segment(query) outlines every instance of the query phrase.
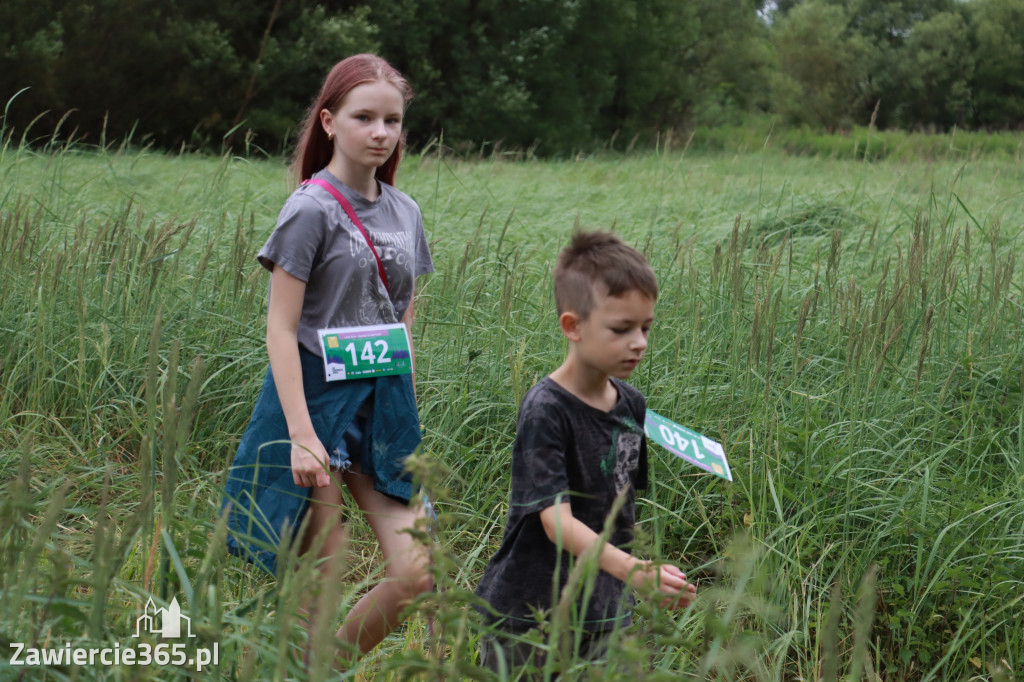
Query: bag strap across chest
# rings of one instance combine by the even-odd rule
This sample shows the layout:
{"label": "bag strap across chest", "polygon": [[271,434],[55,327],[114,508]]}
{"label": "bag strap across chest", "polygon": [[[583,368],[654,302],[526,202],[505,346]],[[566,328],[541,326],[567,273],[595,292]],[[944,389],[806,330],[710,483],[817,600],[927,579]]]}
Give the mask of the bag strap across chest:
{"label": "bag strap across chest", "polygon": [[371,241],[365,228],[359,219],[350,203],[335,187],[325,180],[316,178],[312,178],[304,181],[302,184],[315,184],[325,189],[340,205],[353,223],[361,233],[374,256],[377,266],[379,276],[389,294],[390,290],[386,274],[379,256],[376,249]]}

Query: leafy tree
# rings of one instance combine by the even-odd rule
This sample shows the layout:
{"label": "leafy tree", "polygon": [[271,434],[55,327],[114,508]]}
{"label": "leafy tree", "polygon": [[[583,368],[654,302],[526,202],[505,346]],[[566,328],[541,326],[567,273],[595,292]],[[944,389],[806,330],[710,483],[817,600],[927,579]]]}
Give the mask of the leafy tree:
{"label": "leafy tree", "polygon": [[[25,123],[48,108],[57,96],[58,87],[54,77],[55,67],[63,48],[63,27],[59,19],[59,3],[54,0],[4,0],[0,5],[0,100],[0,105],[7,106],[12,112],[26,112],[23,116]],[[9,127],[12,122],[5,119],[4,124]],[[17,94],[17,101],[12,100]]]}
{"label": "leafy tree", "polygon": [[695,122],[714,125],[720,123],[737,121],[747,112],[767,109],[769,104],[771,74],[777,69],[774,49],[769,37],[768,27],[759,15],[764,3],[747,0],[700,0],[690,4],[696,8],[697,31],[694,44],[688,48],[684,69],[695,76],[696,88]]}
{"label": "leafy tree", "polygon": [[383,54],[409,75],[420,96],[407,117],[414,141],[424,131],[443,132],[447,141],[502,142],[508,146],[523,148],[541,141],[540,153],[558,153],[586,147],[615,136],[625,141],[642,131],[683,127],[702,115],[719,120],[727,110],[744,109],[764,103],[770,51],[765,25],[757,19],[759,3],[743,0],[680,2],[676,0],[448,0],[441,11],[437,3],[424,0],[366,1],[379,28]]}
{"label": "leafy tree", "polygon": [[507,21],[503,21],[496,3],[485,0],[450,0],[440,3],[429,0],[396,0],[385,2],[372,0],[362,3],[378,28],[381,55],[406,74],[417,94],[406,120],[412,145],[425,144],[431,137],[442,134],[448,143],[460,140],[493,141],[507,136],[516,124],[533,116],[535,107],[525,86],[510,69],[501,51],[511,31]]}
{"label": "leafy tree", "polygon": [[[313,0],[302,0],[259,5],[233,0],[211,3],[199,0],[96,0],[56,4],[43,0],[36,6],[23,0],[6,0],[0,4],[0,22],[11,41],[0,59],[0,97],[7,99],[26,86],[31,89],[13,104],[7,126],[23,129],[40,113],[51,112],[38,123],[40,130],[52,130],[58,117],[68,114],[67,126],[76,128],[80,137],[117,139],[137,130],[136,142],[148,140],[164,147],[193,146],[218,147],[227,132],[237,125],[255,132],[257,142],[276,151],[317,90],[327,68],[346,53],[374,49],[373,30],[362,13],[327,15]],[[271,21],[276,5],[281,11]]]}
{"label": "leafy tree", "polygon": [[773,104],[776,111],[795,122],[822,126],[831,132],[850,124],[852,113],[859,102],[859,85],[866,77],[867,45],[862,37],[845,33],[849,17],[841,7],[818,1],[803,2],[776,20],[773,37],[781,69],[773,81]]}
{"label": "leafy tree", "polygon": [[987,128],[1009,128],[1024,129],[1024,40],[1024,7],[1019,0],[975,0],[966,6],[974,27],[977,42],[974,50],[975,72],[973,84],[976,118],[977,123]]}
{"label": "leafy tree", "polygon": [[904,111],[900,118],[913,126],[935,126],[945,129],[954,125],[965,126],[970,122],[971,108],[971,81],[974,69],[974,64],[967,24],[960,13],[944,12],[916,23],[901,51],[901,57],[897,71],[904,86]]}
{"label": "leafy tree", "polygon": [[850,0],[848,31],[861,36],[869,47],[866,66],[866,76],[860,85],[860,106],[853,114],[858,122],[864,123],[877,114],[877,126],[912,125],[905,117],[915,109],[905,100],[910,90],[906,78],[908,73],[899,67],[907,61],[905,50],[909,38],[915,32],[917,24],[943,12],[952,11],[955,5],[954,0]]}
{"label": "leafy tree", "polygon": [[268,36],[262,60],[252,59],[250,67],[255,86],[250,109],[236,116],[236,123],[244,117],[243,127],[264,136],[275,147],[284,144],[317,93],[329,69],[340,59],[353,54],[378,51],[377,28],[370,23],[365,7],[343,13],[332,13],[322,6],[309,2],[298,3],[297,11],[286,12],[285,8],[296,3],[285,0],[282,4],[282,16]]}
{"label": "leafy tree", "polygon": [[779,3],[776,13],[782,18],[811,2],[823,1],[843,9],[846,21],[843,33],[844,39],[857,41],[861,50],[860,77],[854,87],[856,92],[849,114],[852,121],[865,124],[875,116],[880,127],[911,124],[905,117],[914,109],[907,102],[908,85],[905,80],[907,73],[899,67],[905,62],[904,49],[917,24],[943,12],[954,11],[956,3],[952,0],[785,0]]}
{"label": "leafy tree", "polygon": [[850,28],[863,36],[876,45],[886,43],[898,45],[912,32],[916,24],[943,12],[953,11],[955,4],[954,0],[850,0],[842,4],[847,6],[850,19]]}
{"label": "leafy tree", "polygon": [[469,140],[484,144],[501,142],[512,147],[527,147],[541,140],[546,151],[565,151],[590,144],[600,127],[598,113],[613,97],[619,61],[627,48],[625,27],[633,23],[635,3],[612,0],[523,0],[514,3],[502,0],[453,0],[441,6],[426,0],[399,0],[395,2],[366,2],[379,26],[383,55],[409,76],[419,95],[408,117],[411,136],[443,133],[448,141]]}
{"label": "leafy tree", "polygon": [[699,43],[700,25],[699,3],[679,3],[654,1],[647,3],[636,3],[634,13],[619,28],[624,37],[625,57],[616,60],[616,82],[611,100],[603,110],[604,132],[608,138],[618,133],[627,140],[642,130],[664,131],[682,127],[687,119],[691,117],[698,98],[696,75],[688,63],[694,56],[694,47]]}
{"label": "leafy tree", "polygon": [[26,130],[35,119],[32,136],[46,139],[64,115],[63,130],[94,141],[128,136],[166,148],[218,148],[252,143],[273,152],[287,150],[292,132],[332,63],[354,52],[376,51],[407,73],[418,95],[407,119],[413,147],[444,133],[446,143],[469,147],[535,147],[543,154],[560,154],[617,140],[623,145],[643,133],[738,121],[747,112],[772,108],[789,120],[836,130],[878,114],[877,125],[1021,127],[1024,115],[1024,9],[1019,0],[477,0],[283,0],[255,4],[238,0],[80,0],[1,0],[0,5],[0,99],[9,104],[3,130]]}

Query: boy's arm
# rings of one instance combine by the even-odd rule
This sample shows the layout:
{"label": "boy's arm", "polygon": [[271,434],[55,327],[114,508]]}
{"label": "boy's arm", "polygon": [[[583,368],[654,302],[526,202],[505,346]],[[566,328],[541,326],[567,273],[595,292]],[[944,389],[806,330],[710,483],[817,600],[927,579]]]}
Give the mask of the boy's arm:
{"label": "boy's arm", "polygon": [[[662,594],[678,597],[677,606],[686,607],[693,599],[697,588],[686,581],[686,577],[677,567],[669,565],[656,566],[651,563],[640,560],[608,542],[604,542],[600,552],[599,563],[600,569],[637,589],[654,586]],[[566,502],[548,507],[540,512],[540,520],[550,541],[579,557],[596,541],[600,541],[600,535],[573,516],[570,503]],[[666,600],[669,604],[674,600]]]}

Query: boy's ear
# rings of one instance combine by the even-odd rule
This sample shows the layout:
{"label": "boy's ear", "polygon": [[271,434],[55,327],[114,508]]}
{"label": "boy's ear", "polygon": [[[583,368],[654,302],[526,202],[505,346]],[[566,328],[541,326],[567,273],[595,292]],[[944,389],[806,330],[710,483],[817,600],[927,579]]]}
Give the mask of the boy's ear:
{"label": "boy's ear", "polygon": [[579,341],[580,337],[579,329],[581,320],[577,313],[570,311],[565,311],[559,317],[559,321],[560,329],[570,342],[574,342]]}

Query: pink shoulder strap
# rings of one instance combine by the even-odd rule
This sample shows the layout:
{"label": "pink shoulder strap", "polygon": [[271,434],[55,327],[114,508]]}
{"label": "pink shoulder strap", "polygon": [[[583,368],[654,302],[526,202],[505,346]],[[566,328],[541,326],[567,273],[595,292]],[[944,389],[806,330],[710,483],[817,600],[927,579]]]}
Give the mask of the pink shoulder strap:
{"label": "pink shoulder strap", "polygon": [[304,181],[302,184],[314,184],[323,188],[336,199],[353,223],[361,233],[374,256],[377,263],[378,272],[381,280],[384,284],[386,290],[390,293],[388,281],[381,261],[376,249],[370,239],[368,234],[348,200],[332,185],[323,179],[311,178]]}

